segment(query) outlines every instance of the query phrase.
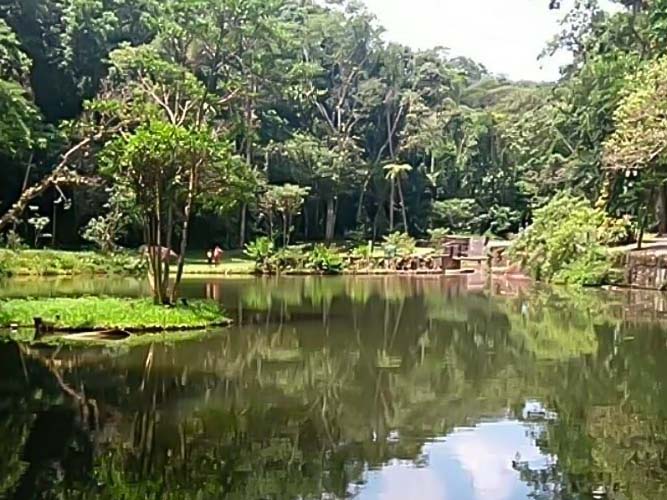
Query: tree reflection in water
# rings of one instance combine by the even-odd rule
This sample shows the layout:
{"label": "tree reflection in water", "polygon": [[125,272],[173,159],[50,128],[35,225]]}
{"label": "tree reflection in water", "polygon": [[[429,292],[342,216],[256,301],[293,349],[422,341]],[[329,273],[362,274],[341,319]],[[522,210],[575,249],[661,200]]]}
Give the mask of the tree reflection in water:
{"label": "tree reflection in water", "polygon": [[[7,343],[0,347],[0,388],[3,404],[0,414],[0,494],[10,498],[241,498],[342,498],[354,493],[363,498],[380,498],[378,478],[395,485],[400,470],[423,471],[416,484],[425,487],[433,469],[456,498],[479,498],[480,490],[454,486],[468,477],[487,485],[495,472],[512,483],[498,498],[590,499],[594,490],[605,491],[608,498],[663,498],[666,487],[667,334],[654,298],[628,293],[570,292],[494,283],[489,292],[469,292],[463,280],[396,278],[324,278],[308,277],[189,283],[188,294],[216,296],[237,318],[236,327],[214,332],[201,341],[130,348],[64,348],[56,351]],[[627,307],[653,303],[653,314],[636,315]],[[486,484],[474,474],[485,463]]]}

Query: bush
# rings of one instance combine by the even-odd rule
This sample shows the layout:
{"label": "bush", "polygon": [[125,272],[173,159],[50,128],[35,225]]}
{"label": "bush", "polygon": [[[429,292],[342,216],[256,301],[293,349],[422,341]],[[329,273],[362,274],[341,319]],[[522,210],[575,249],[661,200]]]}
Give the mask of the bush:
{"label": "bush", "polygon": [[510,249],[510,258],[521,263],[537,280],[593,285],[601,284],[610,281],[612,265],[608,252],[602,247],[612,239],[618,237],[620,231],[611,232],[610,228],[618,227],[617,222],[606,215],[604,211],[594,208],[583,198],[575,197],[568,193],[556,195],[547,205],[535,211],[534,223],[517,238]]}
{"label": "bush", "polygon": [[103,252],[111,252],[117,250],[117,241],[126,234],[129,226],[136,218],[136,204],[132,192],[128,187],[121,184],[105,189],[109,196],[108,202],[103,207],[108,210],[106,214],[91,219],[81,234],[84,239],[93,243]]}
{"label": "bush", "polygon": [[18,251],[0,250],[0,268],[4,274],[19,276],[51,276],[66,275],[139,274],[145,271],[147,267],[146,261],[133,252],[119,252],[107,255],[94,252],[74,252],[50,250],[26,250]]}
{"label": "bush", "polygon": [[436,225],[446,228],[454,232],[472,234],[483,234],[489,232],[496,235],[504,235],[515,230],[519,227],[521,219],[521,213],[511,207],[495,204],[486,208],[479,205],[475,199],[455,198],[436,202],[433,206],[433,218]]}
{"label": "bush", "polygon": [[337,251],[322,244],[317,244],[308,255],[308,267],[318,272],[329,274],[337,274],[341,272],[343,268],[343,261],[340,255]]}
{"label": "bush", "polygon": [[368,260],[373,256],[373,249],[372,244],[373,243],[369,242],[364,244],[360,244],[351,250],[350,255],[355,258],[364,260]]}
{"label": "bush", "polygon": [[635,241],[636,229],[636,225],[632,222],[628,216],[619,219],[607,217],[599,229],[599,239],[602,244],[611,246],[616,245],[621,245],[631,243]]}
{"label": "bush", "polygon": [[429,237],[429,241],[430,245],[436,248],[442,248],[445,243],[445,238],[449,235],[449,231],[445,228],[437,228],[428,230]]}
{"label": "bush", "polygon": [[[505,235],[519,227],[521,220],[521,213],[518,211],[506,206],[494,205],[490,207],[486,216],[487,221],[483,230],[480,226],[479,234],[487,231],[495,235]],[[480,218],[478,218],[478,222],[482,222]]]}
{"label": "bush", "polygon": [[384,242],[382,246],[384,252],[387,257],[408,257],[414,254],[416,247],[416,240],[406,233],[395,232],[388,235],[384,238]]}
{"label": "bush", "polygon": [[558,271],[553,278],[553,283],[564,284],[572,284],[584,286],[600,286],[614,281],[613,265],[607,254],[599,247],[592,247],[579,257]]}
{"label": "bush", "polygon": [[27,248],[27,247],[18,232],[13,229],[10,229],[3,238],[0,235],[0,243],[6,248],[10,250],[16,251],[21,250]]}
{"label": "bush", "polygon": [[276,252],[274,243],[269,237],[260,237],[245,246],[244,254],[254,261],[256,272],[271,272],[273,269],[272,260]]}
{"label": "bush", "polygon": [[448,200],[436,201],[433,206],[433,217],[436,224],[447,228],[454,232],[473,232],[472,223],[481,212],[480,207],[474,199],[458,198]]}
{"label": "bush", "polygon": [[270,265],[271,269],[277,271],[290,268],[295,269],[299,269],[303,268],[306,258],[302,247],[284,247],[277,251],[270,259]]}

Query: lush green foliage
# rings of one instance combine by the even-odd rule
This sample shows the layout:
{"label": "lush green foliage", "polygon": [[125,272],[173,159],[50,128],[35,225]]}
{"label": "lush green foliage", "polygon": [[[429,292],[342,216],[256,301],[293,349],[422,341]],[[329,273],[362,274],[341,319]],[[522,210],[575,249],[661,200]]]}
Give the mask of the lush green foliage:
{"label": "lush green foliage", "polygon": [[537,278],[542,280],[591,285],[601,284],[610,280],[611,265],[607,252],[602,245],[608,244],[618,237],[618,232],[610,230],[623,222],[610,221],[608,216],[602,210],[591,207],[587,200],[564,193],[557,196],[546,205],[535,211],[533,224],[514,241],[511,248],[511,257],[517,260]]}
{"label": "lush green foliage", "polygon": [[46,322],[53,324],[56,329],[109,329],[114,328],[138,330],[200,328],[222,323],[226,320],[218,304],[214,302],[200,301],[192,301],[185,305],[174,307],[156,306],[151,301],[143,299],[131,299],[104,297],[81,297],[73,298],[8,299],[0,301],[0,326],[6,327],[13,323],[22,326],[32,326],[34,317],[40,317]]}
{"label": "lush green foliage", "polygon": [[0,249],[0,274],[12,276],[48,276],[71,275],[120,274],[136,274],[146,270],[145,262],[135,252],[118,252],[110,254],[102,254],[94,252],[72,252],[48,250],[23,250],[17,251]]}
{"label": "lush green foliage", "polygon": [[382,247],[384,254],[389,257],[408,257],[414,255],[416,248],[416,240],[407,234],[396,232],[390,234],[385,237]]}
{"label": "lush green foliage", "polygon": [[[440,227],[455,232],[508,235],[529,224],[536,209],[567,188],[618,218],[628,216],[636,226],[667,230],[667,186],[663,174],[665,1],[623,2],[624,8],[607,13],[594,2],[575,2],[547,52],[563,49],[573,53],[573,63],[563,68],[563,80],[553,84],[508,81],[465,57],[452,58],[441,49],[415,50],[382,40],[379,23],[359,2],[185,0],[96,2],[87,0],[44,0],[41,9],[23,9],[19,1],[0,6],[0,158],[3,168],[0,190],[0,231],[8,230],[17,217],[2,219],[4,211],[23,196],[34,197],[37,211],[28,218],[50,222],[43,230],[54,243],[78,244],[82,234],[106,250],[125,241],[107,188],[130,189],[138,217],[127,226],[127,242],[142,236],[146,244],[176,247],[193,240],[202,247],[220,243],[237,248],[263,234],[275,240],[280,225],[284,245],[295,239],[330,242],[348,234],[376,241],[397,230],[419,238]],[[85,192],[71,198],[76,210],[52,208],[54,184],[80,188]],[[29,224],[19,224],[17,230],[26,241],[35,237]]]}
{"label": "lush green foliage", "polygon": [[129,225],[136,220],[136,207],[133,193],[125,186],[121,183],[119,183],[108,189],[109,198],[104,207],[107,211],[104,215],[92,218],[85,227],[82,235],[84,239],[93,243],[103,252],[110,252],[116,250],[118,241],[126,234]]}
{"label": "lush green foliage", "polygon": [[256,272],[262,272],[269,271],[272,257],[276,254],[275,246],[272,240],[267,237],[261,237],[247,244],[244,253],[247,256],[255,262]]}
{"label": "lush green foliage", "polygon": [[343,267],[343,261],[341,256],[337,250],[322,244],[316,244],[307,256],[307,266],[317,272],[327,274],[336,274],[342,271]]}
{"label": "lush green foliage", "polygon": [[283,247],[289,246],[290,235],[293,230],[293,219],[300,211],[310,190],[310,188],[289,184],[269,186],[263,195],[260,204],[260,208],[267,222],[269,237],[274,238],[274,225],[273,221],[276,213],[280,214],[282,221],[283,228],[282,233]]}

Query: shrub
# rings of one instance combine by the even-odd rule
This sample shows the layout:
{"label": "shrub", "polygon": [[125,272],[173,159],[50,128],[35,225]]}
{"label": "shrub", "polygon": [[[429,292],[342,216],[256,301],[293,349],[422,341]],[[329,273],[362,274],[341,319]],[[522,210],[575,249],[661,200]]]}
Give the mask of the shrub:
{"label": "shrub", "polygon": [[635,240],[636,229],[635,225],[628,216],[619,219],[607,217],[599,229],[599,238],[601,243],[605,245],[621,245],[631,243]]}
{"label": "shrub", "polygon": [[6,275],[27,276],[87,275],[104,274],[139,274],[145,271],[148,263],[133,252],[119,252],[109,255],[105,255],[93,252],[73,252],[49,250],[28,250],[18,251],[0,250],[0,266]]}
{"label": "shrub", "polygon": [[415,253],[416,247],[416,240],[406,233],[395,232],[388,235],[384,238],[384,242],[382,246],[385,255],[389,257],[408,257]]}
{"label": "shrub", "polygon": [[24,249],[27,247],[24,242],[22,238],[16,230],[10,229],[5,236],[3,240],[0,235],[0,241],[4,247],[10,250],[16,251]]}
{"label": "shrub", "polygon": [[494,204],[488,207],[482,207],[473,199],[459,198],[434,202],[433,208],[433,218],[435,223],[454,232],[481,234],[488,232],[497,235],[503,235],[518,229],[521,219],[521,212],[507,206]]}
{"label": "shrub", "polygon": [[129,226],[132,222],[136,220],[136,204],[131,190],[122,184],[118,184],[106,190],[109,196],[108,202],[104,206],[108,213],[91,219],[83,230],[82,235],[84,239],[93,243],[103,252],[111,252],[117,249],[117,241],[126,234]]}
{"label": "shrub", "polygon": [[477,203],[474,199],[458,198],[434,202],[433,207],[433,218],[437,225],[445,227],[455,232],[472,232],[471,223],[481,212]]}
{"label": "shrub", "polygon": [[484,228],[480,228],[479,233],[485,232],[489,232],[495,235],[504,235],[518,228],[521,220],[521,213],[518,211],[506,206],[494,205],[489,208],[487,218],[488,221]]}
{"label": "shrub", "polygon": [[302,247],[284,247],[277,251],[270,259],[270,267],[274,270],[281,270],[290,268],[295,269],[299,269],[303,267],[306,259]]}
{"label": "shrub", "polygon": [[256,271],[261,272],[271,272],[272,268],[271,261],[275,254],[275,246],[272,240],[267,237],[259,237],[254,241],[247,244],[245,249],[244,254],[254,261],[255,265]]}
{"label": "shrub", "polygon": [[516,239],[510,250],[510,256],[514,261],[519,261],[536,279],[566,283],[589,284],[600,284],[608,281],[612,265],[608,253],[602,245],[607,244],[611,236],[616,237],[618,233],[611,234],[609,228],[616,226],[616,222],[599,209],[594,208],[583,198],[575,197],[568,193],[556,195],[547,205],[535,211],[534,223]]}
{"label": "shrub", "polygon": [[371,241],[366,242],[368,243],[358,245],[348,253],[355,263],[355,267],[359,268],[363,266],[367,267],[371,267],[372,263],[373,251],[373,245]]}
{"label": "shrub", "polygon": [[572,284],[584,286],[600,286],[614,281],[613,265],[607,254],[599,247],[591,247],[583,254],[556,272],[553,278],[553,283],[564,284]]}
{"label": "shrub", "polygon": [[442,248],[445,243],[445,239],[449,233],[449,230],[445,228],[437,228],[428,230],[429,238],[429,242],[431,246],[438,248]]}
{"label": "shrub", "polygon": [[352,249],[350,253],[352,257],[359,259],[367,260],[372,257],[373,251],[372,243],[370,242],[364,244],[360,244]]}
{"label": "shrub", "polygon": [[317,244],[308,255],[308,267],[318,272],[329,274],[336,274],[341,272],[343,268],[343,261],[340,255],[337,251],[322,244]]}

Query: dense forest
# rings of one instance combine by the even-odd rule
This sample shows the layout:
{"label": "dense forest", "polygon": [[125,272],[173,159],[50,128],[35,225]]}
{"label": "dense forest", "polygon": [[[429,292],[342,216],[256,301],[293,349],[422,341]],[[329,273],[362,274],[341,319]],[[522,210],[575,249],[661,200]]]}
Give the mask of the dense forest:
{"label": "dense forest", "polygon": [[512,82],[469,59],[451,56],[444,47],[420,51],[386,41],[377,20],[358,2],[299,0],[2,0],[0,12],[0,233],[42,246],[71,247],[89,243],[105,247],[190,240],[193,246],[221,245],[236,248],[258,235],[273,234],[304,240],[367,239],[402,230],[420,238],[436,227],[454,232],[512,234],[529,224],[536,210],[562,191],[584,197],[599,210],[667,231],[667,185],[662,174],[667,144],[667,58],[667,0],[624,0],[610,13],[591,0],[567,5],[545,1],[544,9],[563,17],[562,30],[545,48],[544,57],[557,50],[571,51],[573,58],[557,83]]}

